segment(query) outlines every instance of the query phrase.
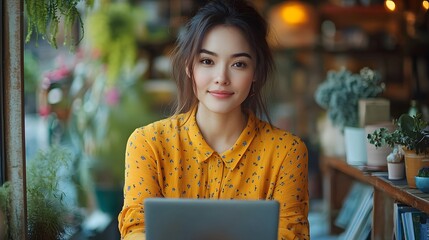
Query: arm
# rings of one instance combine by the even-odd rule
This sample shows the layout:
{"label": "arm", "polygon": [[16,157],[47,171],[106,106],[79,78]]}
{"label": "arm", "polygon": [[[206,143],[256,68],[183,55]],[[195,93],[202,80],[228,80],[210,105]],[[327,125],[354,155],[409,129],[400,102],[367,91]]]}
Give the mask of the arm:
{"label": "arm", "polygon": [[274,199],[278,200],[280,204],[279,239],[310,239],[309,233],[308,214],[309,203],[308,188],[308,155],[306,145],[300,139],[296,138],[285,158],[281,169],[279,173],[277,182],[274,193]]}
{"label": "arm", "polygon": [[145,233],[141,232],[134,232],[129,234],[128,234],[122,239],[125,240],[146,240]]}
{"label": "arm", "polygon": [[144,218],[144,207],[143,203],[145,198],[152,197],[162,197],[161,190],[158,183],[157,173],[156,156],[153,150],[150,133],[150,129],[140,128],[134,131],[129,138],[127,143],[125,157],[125,173],[124,196],[124,203],[123,208],[118,217],[119,227],[120,232],[123,239],[142,239],[141,236],[144,236],[145,227]]}

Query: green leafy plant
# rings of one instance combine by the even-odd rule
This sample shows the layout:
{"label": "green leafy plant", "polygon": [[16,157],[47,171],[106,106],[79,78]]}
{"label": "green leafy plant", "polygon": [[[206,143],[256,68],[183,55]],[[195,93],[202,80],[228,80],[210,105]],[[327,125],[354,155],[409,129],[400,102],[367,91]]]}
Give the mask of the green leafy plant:
{"label": "green leafy plant", "polygon": [[383,90],[384,88],[382,84],[381,77],[378,73],[366,67],[360,70],[359,74],[354,74],[344,68],[343,68],[338,71],[329,71],[326,79],[316,90],[315,95],[315,99],[318,104],[328,112],[328,116],[334,125],[342,129],[347,126],[352,127],[357,127],[359,122],[358,109],[358,104],[360,99],[365,99],[378,96]]}
{"label": "green leafy plant", "polygon": [[123,186],[125,167],[124,163],[125,149],[125,145],[130,134],[137,128],[159,119],[159,115],[153,108],[153,100],[146,88],[141,76],[146,69],[140,65],[136,65],[129,73],[122,76],[121,81],[115,81],[115,86],[109,86],[107,83],[105,72],[101,71],[95,71],[97,75],[88,75],[95,69],[103,67],[88,58],[82,66],[82,75],[77,75],[76,77],[91,79],[91,85],[82,89],[82,93],[74,100],[69,124],[71,140],[78,145],[77,146],[85,156],[85,159],[81,158],[81,162],[89,172],[90,176],[96,185],[122,188]]}
{"label": "green leafy plant", "polygon": [[9,239],[8,230],[8,218],[9,214],[8,207],[10,203],[10,184],[11,183],[7,182],[0,186],[0,239]]}
{"label": "green leafy plant", "polygon": [[429,167],[424,167],[420,169],[419,168],[418,175],[416,176],[421,177],[429,177]]}
{"label": "green leafy plant", "polygon": [[[66,197],[65,193],[61,190],[60,181],[66,181],[70,177],[67,168],[70,163],[71,155],[65,148],[57,146],[49,148],[45,151],[40,150],[36,155],[34,159],[29,160],[27,167],[27,212],[28,234],[29,239],[34,240],[42,239],[46,240],[51,239],[62,239],[68,235],[67,229],[72,226],[71,217],[72,212],[71,207],[64,203]],[[10,202],[10,192],[13,187],[10,182],[7,182],[0,187],[0,212],[3,213],[4,219],[0,219],[4,221],[5,230],[1,239],[9,239],[7,225],[8,216],[11,214],[8,210]],[[0,226],[4,223],[0,221]]]}
{"label": "green leafy plant", "polygon": [[137,42],[138,34],[136,22],[136,10],[127,3],[122,2],[118,3],[114,3],[102,6],[90,15],[87,19],[88,37],[88,41],[91,46],[99,55],[102,62],[106,63],[108,80],[108,87],[114,86],[114,82],[118,77],[122,70],[130,71],[134,66],[137,56]]}
{"label": "green leafy plant", "polygon": [[38,37],[40,35],[53,47],[57,48],[57,36],[59,32],[60,25],[63,24],[65,37],[65,45],[73,46],[73,42],[75,41],[73,31],[73,26],[77,21],[81,34],[81,39],[83,36],[84,28],[82,19],[77,7],[78,3],[82,1],[85,1],[87,7],[93,6],[94,0],[25,0],[25,10],[27,22],[27,31],[26,42],[29,42],[33,33]]}
{"label": "green leafy plant", "polygon": [[396,144],[404,147],[408,150],[414,150],[416,154],[429,152],[429,123],[423,119],[421,114],[410,116],[407,114],[402,114],[399,119],[395,120],[396,129],[392,132],[385,128],[381,128],[376,130],[372,133],[367,135],[367,139],[369,140],[369,143],[379,147],[387,145],[393,148]]}
{"label": "green leafy plant", "polygon": [[71,208],[63,202],[66,197],[65,193],[61,190],[60,182],[65,181],[69,178],[67,169],[71,160],[71,154],[64,147],[53,147],[45,151],[40,151],[36,154],[35,158],[30,160],[27,166],[27,195],[28,227],[28,233],[29,239],[59,239],[64,238],[67,234],[67,227],[71,224],[69,220],[71,212]]}
{"label": "green leafy plant", "polygon": [[25,60],[24,69],[24,91],[26,94],[30,93],[34,93],[36,92],[39,85],[40,75],[39,65],[37,60],[35,56],[28,51],[24,51],[24,62]]}

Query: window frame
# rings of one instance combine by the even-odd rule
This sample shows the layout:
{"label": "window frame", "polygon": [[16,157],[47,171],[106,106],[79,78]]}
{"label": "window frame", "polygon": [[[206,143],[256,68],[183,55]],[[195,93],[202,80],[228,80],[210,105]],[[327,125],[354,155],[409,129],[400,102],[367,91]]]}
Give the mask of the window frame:
{"label": "window frame", "polygon": [[1,134],[0,141],[0,186],[3,185],[6,180],[5,159],[5,147],[4,124],[4,108],[5,110],[4,98],[5,94],[4,89],[3,67],[4,57],[4,53],[3,48],[4,50],[3,40],[4,36],[3,25],[3,18],[4,14],[3,9],[4,2],[3,0],[0,4],[0,12],[2,13],[2,17],[0,17],[0,47],[1,45],[0,54],[0,81],[0,107],[1,105],[0,112],[0,136]]}
{"label": "window frame", "polygon": [[24,0],[3,0],[1,3],[1,26],[2,30],[0,35],[2,51],[0,52],[1,62],[0,84],[1,88],[0,106],[1,130],[1,155],[0,163],[2,166],[2,174],[1,178],[11,183],[9,198],[14,200],[9,202],[8,210],[11,214],[7,214],[9,237],[12,239],[20,239],[24,240],[28,239],[27,228],[27,211],[26,188],[25,138],[24,99],[23,82],[24,76],[24,59],[23,48],[24,44],[23,25]]}

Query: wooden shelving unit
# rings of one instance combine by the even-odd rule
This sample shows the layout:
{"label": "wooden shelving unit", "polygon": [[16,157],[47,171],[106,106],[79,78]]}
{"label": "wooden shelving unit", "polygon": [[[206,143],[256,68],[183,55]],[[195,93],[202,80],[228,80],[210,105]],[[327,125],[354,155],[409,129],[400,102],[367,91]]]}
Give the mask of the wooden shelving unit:
{"label": "wooden shelving unit", "polygon": [[341,208],[348,190],[354,181],[359,181],[365,183],[374,187],[373,224],[371,239],[376,240],[392,239],[393,235],[393,203],[397,201],[409,205],[429,214],[429,194],[423,193],[420,190],[408,187],[406,180],[392,181],[388,180],[386,176],[380,176],[379,172],[374,172],[364,171],[359,167],[348,165],[344,159],[333,157],[321,157],[321,167],[324,175],[324,196],[327,203],[331,229],[330,230],[332,234],[339,234],[342,230],[333,224],[338,213]]}

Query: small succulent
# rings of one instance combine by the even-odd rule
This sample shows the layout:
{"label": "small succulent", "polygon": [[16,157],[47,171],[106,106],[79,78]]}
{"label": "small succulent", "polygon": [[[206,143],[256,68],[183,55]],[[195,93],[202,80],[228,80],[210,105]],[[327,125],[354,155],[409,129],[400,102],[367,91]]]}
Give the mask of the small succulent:
{"label": "small succulent", "polygon": [[417,176],[420,177],[429,177],[429,167],[421,167],[423,168],[419,169],[418,174]]}
{"label": "small succulent", "polygon": [[396,145],[395,147],[392,151],[387,157],[387,162],[394,163],[399,163],[404,161],[404,154],[401,150],[401,148],[398,148]]}

